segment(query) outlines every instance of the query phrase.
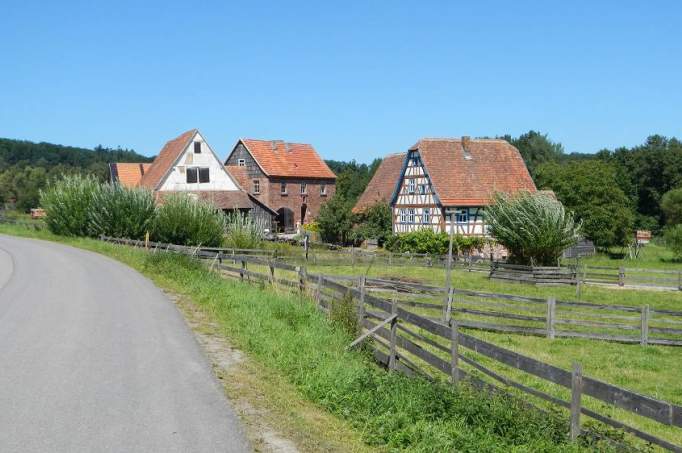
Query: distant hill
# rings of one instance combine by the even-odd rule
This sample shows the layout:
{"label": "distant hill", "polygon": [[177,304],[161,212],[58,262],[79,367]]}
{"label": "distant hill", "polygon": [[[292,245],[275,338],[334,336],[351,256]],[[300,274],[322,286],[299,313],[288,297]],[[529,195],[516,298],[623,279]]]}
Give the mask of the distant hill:
{"label": "distant hill", "polygon": [[101,146],[90,149],[60,145],[42,142],[38,143],[29,141],[0,138],[0,202],[5,203],[15,200],[17,209],[25,210],[38,206],[39,190],[46,186],[48,181],[63,174],[80,173],[92,174],[101,179],[105,179],[108,175],[108,163],[120,161],[133,162],[151,162],[153,158],[143,156],[132,150],[105,148]]}

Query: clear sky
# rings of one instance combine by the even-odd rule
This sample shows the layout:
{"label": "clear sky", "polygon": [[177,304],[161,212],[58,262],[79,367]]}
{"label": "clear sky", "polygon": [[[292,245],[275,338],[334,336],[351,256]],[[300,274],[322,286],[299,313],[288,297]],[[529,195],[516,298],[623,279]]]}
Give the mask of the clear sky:
{"label": "clear sky", "polygon": [[492,136],[536,129],[563,143],[568,152],[586,152],[641,143],[651,133],[682,137],[682,1],[483,1],[233,2],[92,2],[0,1],[0,136],[88,147],[99,145],[132,148],[146,155],[156,155],[165,141],[197,126],[222,158],[240,136],[312,143],[325,158],[369,162],[373,157],[404,150],[423,136]]}

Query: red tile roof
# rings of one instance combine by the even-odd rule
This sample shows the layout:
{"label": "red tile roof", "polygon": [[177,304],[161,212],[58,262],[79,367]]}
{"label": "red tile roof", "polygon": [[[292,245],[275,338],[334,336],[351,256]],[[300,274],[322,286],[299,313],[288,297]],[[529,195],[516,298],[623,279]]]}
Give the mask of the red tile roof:
{"label": "red tile roof", "polygon": [[479,206],[488,204],[495,192],[513,193],[524,190],[534,193],[537,189],[518,150],[505,140],[493,139],[470,139],[466,137],[460,139],[422,139],[409,150],[418,150],[439,199],[444,206]]}
{"label": "red tile roof", "polygon": [[225,165],[225,169],[242,188],[249,188],[249,178],[247,170],[248,169],[244,166]]}
{"label": "red tile roof", "polygon": [[352,212],[361,212],[379,202],[390,203],[393,192],[397,184],[406,153],[398,153],[385,156],[365,190],[357,201]]}
{"label": "red tile roof", "polygon": [[138,185],[143,175],[148,171],[152,164],[150,163],[110,163],[110,169],[113,182],[118,182],[125,187],[134,187]]}
{"label": "red tile roof", "polygon": [[240,139],[267,176],[336,179],[335,175],[310,144],[286,143],[279,140],[268,141],[270,140]]}
{"label": "red tile roof", "polygon": [[144,174],[139,183],[140,186],[155,190],[159,184],[188,145],[190,141],[199,130],[193,129],[184,133],[172,140],[168,141],[153,162],[151,168]]}
{"label": "red tile roof", "polygon": [[255,204],[259,204],[271,212],[271,214],[276,215],[276,212],[263,203],[255,199],[242,190],[235,190],[233,191],[160,191],[156,192],[157,199],[161,204],[165,198],[177,194],[191,194],[195,196],[200,200],[210,202],[220,209],[251,209]]}

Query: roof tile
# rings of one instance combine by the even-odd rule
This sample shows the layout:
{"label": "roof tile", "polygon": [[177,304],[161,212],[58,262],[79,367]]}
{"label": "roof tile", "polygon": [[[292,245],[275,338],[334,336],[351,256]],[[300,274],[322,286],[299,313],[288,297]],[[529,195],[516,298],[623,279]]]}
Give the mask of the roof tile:
{"label": "roof tile", "polygon": [[288,143],[278,140],[268,140],[242,139],[241,141],[246,147],[262,169],[269,176],[311,178],[335,179],[336,176],[310,144]]}

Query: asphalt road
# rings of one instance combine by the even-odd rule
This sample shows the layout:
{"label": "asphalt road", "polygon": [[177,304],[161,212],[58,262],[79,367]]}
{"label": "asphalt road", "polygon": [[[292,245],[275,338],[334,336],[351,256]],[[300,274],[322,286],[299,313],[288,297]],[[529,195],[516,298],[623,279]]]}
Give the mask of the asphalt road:
{"label": "asphalt road", "polygon": [[147,279],[131,269],[111,259],[82,250],[48,242],[0,236],[0,452],[251,452],[239,423],[199,346],[173,303]]}

